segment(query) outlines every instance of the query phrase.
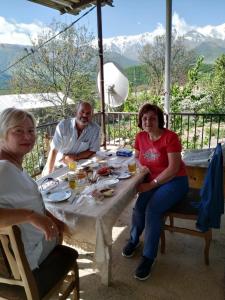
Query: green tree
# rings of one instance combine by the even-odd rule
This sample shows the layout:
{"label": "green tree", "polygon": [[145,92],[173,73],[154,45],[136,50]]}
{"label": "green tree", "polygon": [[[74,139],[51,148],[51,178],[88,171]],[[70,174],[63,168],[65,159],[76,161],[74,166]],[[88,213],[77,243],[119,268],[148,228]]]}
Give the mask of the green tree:
{"label": "green tree", "polygon": [[193,67],[189,69],[186,84],[182,86],[177,85],[179,84],[174,84],[171,89],[171,112],[180,112],[184,111],[193,112],[198,113],[196,112],[204,111],[206,107],[208,108],[210,104],[211,100],[210,95],[199,86],[200,80],[202,76],[201,71],[203,65],[204,57],[198,57],[197,61]]}
{"label": "green tree", "polygon": [[[41,94],[43,100],[57,106],[58,113],[61,117],[65,117],[68,112],[68,97],[72,98],[75,102],[81,99],[89,100],[93,98],[92,92],[94,84],[92,80],[92,70],[96,70],[96,53],[91,44],[93,40],[93,36],[89,33],[85,27],[71,27],[64,31],[67,25],[63,23],[53,21],[50,25],[48,30],[44,30],[36,39],[32,41],[32,49],[24,48],[28,51],[31,51],[33,54],[23,60],[13,72],[12,86],[16,88],[18,93],[25,93],[29,92]],[[54,92],[57,96],[57,100],[53,99],[48,95]],[[55,38],[51,38],[61,31],[63,32]]]}
{"label": "green tree", "polygon": [[209,87],[209,91],[211,94],[212,98],[211,107],[211,111],[216,112],[225,112],[225,54],[223,54],[216,60],[213,73],[212,72],[211,81]]}
{"label": "green tree", "polygon": [[[145,65],[147,73],[149,77],[149,82],[150,88],[153,94],[157,96],[163,94],[164,86],[165,59],[165,58],[165,35],[161,36],[156,36],[152,44],[147,44],[143,46],[139,53],[140,58],[141,62]],[[194,52],[186,49],[183,38],[176,38],[172,37],[171,56],[171,82],[172,84],[176,83],[180,85],[185,83],[187,77],[187,73],[191,63],[194,61]]]}

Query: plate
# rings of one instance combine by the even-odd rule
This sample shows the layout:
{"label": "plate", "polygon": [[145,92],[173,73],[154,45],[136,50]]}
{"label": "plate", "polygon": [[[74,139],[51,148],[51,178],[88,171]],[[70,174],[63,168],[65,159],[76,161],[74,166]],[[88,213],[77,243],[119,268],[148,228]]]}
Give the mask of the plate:
{"label": "plate", "polygon": [[68,191],[61,191],[53,192],[49,194],[46,194],[45,197],[45,201],[52,202],[58,202],[67,200],[71,195],[71,191],[67,190]]}
{"label": "plate", "polygon": [[127,179],[131,177],[133,175],[129,174],[131,173],[125,172],[123,173],[122,173],[118,175],[118,179]]}
{"label": "plate", "polygon": [[109,187],[113,187],[117,185],[116,184],[120,181],[117,179],[111,178],[113,179],[107,179],[103,180],[105,179],[99,181],[99,183],[106,185]]}
{"label": "plate", "polygon": [[100,166],[99,165],[97,162],[93,162],[92,164],[91,162],[89,166],[92,168],[96,168]]}

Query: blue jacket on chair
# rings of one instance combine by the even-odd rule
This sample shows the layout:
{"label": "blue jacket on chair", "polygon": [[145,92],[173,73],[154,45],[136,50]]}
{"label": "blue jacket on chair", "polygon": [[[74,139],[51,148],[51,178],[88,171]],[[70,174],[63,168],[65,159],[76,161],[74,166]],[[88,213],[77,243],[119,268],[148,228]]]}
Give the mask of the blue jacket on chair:
{"label": "blue jacket on chair", "polygon": [[206,231],[210,228],[220,228],[221,216],[224,212],[224,204],[223,181],[223,156],[221,144],[218,144],[215,150],[207,171],[207,173],[205,177],[203,186],[200,192],[201,200],[199,204],[199,210],[198,219],[196,225],[197,228],[202,231]]}

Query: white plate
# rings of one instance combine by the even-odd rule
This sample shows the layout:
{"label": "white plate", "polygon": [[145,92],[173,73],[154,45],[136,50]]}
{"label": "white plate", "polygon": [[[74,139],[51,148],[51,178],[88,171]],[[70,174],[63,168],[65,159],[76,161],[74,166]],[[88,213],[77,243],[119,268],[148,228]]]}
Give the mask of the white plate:
{"label": "white plate", "polygon": [[99,181],[100,184],[103,184],[109,186],[107,187],[112,187],[116,186],[116,184],[120,181],[117,179],[111,178],[113,179],[104,179]]}
{"label": "white plate", "polygon": [[46,194],[45,197],[45,201],[52,202],[58,202],[66,200],[71,196],[71,191],[67,190],[65,191],[61,191],[53,192],[49,194]]}
{"label": "white plate", "polygon": [[131,173],[125,172],[123,173],[122,173],[118,175],[118,179],[127,179],[131,177],[133,175],[129,174]]}
{"label": "white plate", "polygon": [[89,164],[89,167],[94,168],[96,168],[100,165],[96,162],[93,162]]}

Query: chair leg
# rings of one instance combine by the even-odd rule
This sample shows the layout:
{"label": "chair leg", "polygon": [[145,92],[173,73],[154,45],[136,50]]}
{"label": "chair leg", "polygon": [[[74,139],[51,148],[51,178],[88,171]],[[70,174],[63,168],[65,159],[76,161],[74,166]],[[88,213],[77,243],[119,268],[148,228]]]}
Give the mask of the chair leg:
{"label": "chair leg", "polygon": [[205,264],[208,265],[209,265],[209,251],[210,245],[212,238],[212,231],[211,229],[205,233],[205,247],[204,252]]}
{"label": "chair leg", "polygon": [[161,233],[161,253],[164,254],[165,254],[165,232],[164,228],[162,228]]}
{"label": "chair leg", "polygon": [[75,288],[74,293],[76,293],[76,298],[74,299],[79,300],[80,298],[80,294],[79,296],[80,291],[79,280],[79,271],[77,261],[75,261],[74,268],[75,284]]}
{"label": "chair leg", "polygon": [[174,220],[173,216],[169,216],[170,226],[173,227],[174,227]]}

